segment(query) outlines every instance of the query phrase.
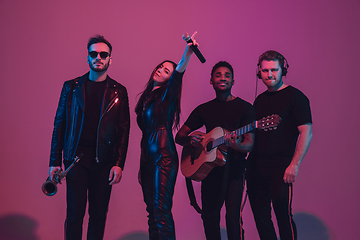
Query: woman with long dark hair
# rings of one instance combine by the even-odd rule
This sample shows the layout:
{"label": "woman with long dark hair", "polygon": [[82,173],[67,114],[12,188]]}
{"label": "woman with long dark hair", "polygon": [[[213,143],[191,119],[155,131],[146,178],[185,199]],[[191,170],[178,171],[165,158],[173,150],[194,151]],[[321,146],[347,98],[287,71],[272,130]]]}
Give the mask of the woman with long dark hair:
{"label": "woman with long dark hair", "polygon": [[142,131],[140,167],[139,180],[141,184],[143,193],[144,200],[148,214],[149,236],[150,240],[161,239],[175,239],[175,234],[174,223],[171,211],[172,205],[172,201],[179,162],[172,130],[179,127],[180,103],[182,84],[182,78],[191,56],[193,52],[190,47],[193,44],[198,45],[194,39],[195,32],[192,37],[193,43],[189,43],[185,50],[180,62],[176,65],[173,61],[166,60],[155,67],[145,88],[139,99],[135,109],[137,116],[137,123]]}

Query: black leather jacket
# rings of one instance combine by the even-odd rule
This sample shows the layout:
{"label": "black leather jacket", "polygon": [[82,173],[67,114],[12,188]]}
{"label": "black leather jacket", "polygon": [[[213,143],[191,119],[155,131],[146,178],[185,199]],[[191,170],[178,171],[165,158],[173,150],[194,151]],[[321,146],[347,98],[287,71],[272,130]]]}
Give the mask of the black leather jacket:
{"label": "black leather jacket", "polygon": [[[98,126],[96,150],[96,162],[101,163],[110,161],[114,161],[114,165],[121,167],[123,169],[125,161],[128,145],[130,122],[128,97],[126,88],[108,76],[106,80],[107,82],[101,107],[101,114]],[[82,129],[84,117],[85,95],[84,83],[89,74],[89,72],[78,78],[64,82],[54,122],[54,126],[51,145],[50,166],[61,166],[62,153],[64,161],[73,161],[79,141]]]}

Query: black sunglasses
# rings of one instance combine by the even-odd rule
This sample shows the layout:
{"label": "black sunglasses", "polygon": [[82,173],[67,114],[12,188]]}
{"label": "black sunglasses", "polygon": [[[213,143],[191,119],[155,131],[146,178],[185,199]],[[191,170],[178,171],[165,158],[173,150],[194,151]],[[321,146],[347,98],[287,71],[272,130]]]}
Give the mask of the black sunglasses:
{"label": "black sunglasses", "polygon": [[99,55],[97,54],[100,54],[100,58],[103,60],[104,60],[110,55],[109,53],[104,51],[102,52],[91,51],[90,53],[89,51],[89,55],[91,58],[95,58]]}

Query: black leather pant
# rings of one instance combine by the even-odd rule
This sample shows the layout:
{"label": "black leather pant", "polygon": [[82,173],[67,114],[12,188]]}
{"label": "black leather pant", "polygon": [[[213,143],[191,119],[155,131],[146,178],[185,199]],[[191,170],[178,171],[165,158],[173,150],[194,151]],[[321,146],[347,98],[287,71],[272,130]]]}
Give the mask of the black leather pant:
{"label": "black leather pant", "polygon": [[[171,211],[173,202],[172,201],[178,169],[178,157],[174,144],[159,144],[157,140],[151,142],[147,141],[147,146],[142,148],[140,169],[141,175],[141,181],[144,200],[147,206],[146,209],[148,213],[149,237],[150,240],[167,239],[175,239],[175,230],[173,218]],[[160,136],[164,134],[154,132],[153,135]],[[166,147],[158,147],[162,145]]]}

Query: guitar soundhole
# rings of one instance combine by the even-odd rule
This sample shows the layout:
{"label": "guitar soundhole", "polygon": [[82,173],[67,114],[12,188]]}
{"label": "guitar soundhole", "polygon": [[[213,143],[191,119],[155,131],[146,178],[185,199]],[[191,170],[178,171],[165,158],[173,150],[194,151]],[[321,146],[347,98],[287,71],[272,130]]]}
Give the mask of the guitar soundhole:
{"label": "guitar soundhole", "polygon": [[212,148],[213,144],[213,141],[211,141],[207,143],[206,147],[206,151],[209,152],[211,151],[213,147]]}

